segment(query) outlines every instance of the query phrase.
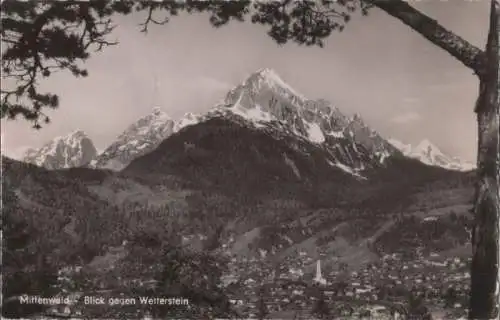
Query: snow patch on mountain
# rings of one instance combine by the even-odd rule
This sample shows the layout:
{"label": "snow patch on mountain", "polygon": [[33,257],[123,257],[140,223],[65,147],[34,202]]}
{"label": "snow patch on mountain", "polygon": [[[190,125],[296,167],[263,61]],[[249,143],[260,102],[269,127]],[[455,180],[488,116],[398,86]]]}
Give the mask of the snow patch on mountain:
{"label": "snow patch on mountain", "polygon": [[337,138],[344,138],[344,132],[342,131],[332,131],[325,134],[327,134],[327,135]]}
{"label": "snow patch on mountain", "polygon": [[258,127],[262,127],[261,122],[268,122],[276,119],[272,115],[265,111],[263,109],[259,104],[255,104],[254,108],[246,108],[241,104],[242,94],[239,98],[231,108],[230,111],[235,114],[242,117],[247,120],[254,123]]}
{"label": "snow patch on mountain", "polygon": [[381,152],[377,152],[376,154],[379,159],[380,163],[383,164],[385,163],[385,161],[389,156],[390,158],[390,153],[389,153],[385,151]]}
{"label": "snow patch on mountain", "polygon": [[307,131],[309,140],[316,143],[322,143],[326,140],[324,135],[321,129],[317,123],[311,123],[305,122],[305,123],[307,127]]}
{"label": "snow patch on mountain", "polygon": [[285,162],[292,170],[295,175],[298,179],[301,179],[301,175],[299,170],[293,160],[292,160],[288,157],[286,153],[283,153],[284,158]]}
{"label": "snow patch on mountain", "polygon": [[186,127],[197,124],[198,123],[204,119],[201,115],[197,115],[192,113],[186,113],[182,118],[175,121],[173,132],[177,132]]}
{"label": "snow patch on mountain", "polygon": [[329,160],[326,161],[333,167],[335,167],[340,169],[343,171],[356,177],[363,180],[366,180],[367,178],[363,176],[356,170],[346,165],[339,162],[333,162]]}

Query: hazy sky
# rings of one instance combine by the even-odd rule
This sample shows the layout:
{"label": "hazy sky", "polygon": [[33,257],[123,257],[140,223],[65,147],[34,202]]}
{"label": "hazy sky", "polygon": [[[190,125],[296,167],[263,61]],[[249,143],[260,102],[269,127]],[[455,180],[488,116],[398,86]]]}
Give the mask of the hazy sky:
{"label": "hazy sky", "polygon": [[[210,108],[223,97],[227,91],[257,69],[265,67],[273,68],[290,85],[309,98],[324,98],[332,102],[348,116],[358,111],[367,123],[386,137],[391,137],[413,144],[427,138],[447,153],[474,161],[476,149],[476,124],[473,109],[478,90],[478,81],[471,71],[397,20],[380,11],[373,9],[369,17],[355,18],[342,33],[335,33],[328,39],[325,48],[306,48],[291,44],[279,47],[266,34],[264,28],[246,23],[234,23],[219,29],[211,28],[206,15],[176,16],[166,26],[151,26],[148,35],[140,34],[138,25],[143,17],[139,15],[116,19],[117,27],[112,37],[121,41],[118,46],[108,48],[92,57],[87,64],[90,75],[82,80],[65,73],[56,74],[41,84],[45,90],[59,93],[61,100],[60,109],[50,113],[53,122],[36,132],[24,121],[2,121],[2,151],[17,158],[27,147],[39,147],[54,137],[66,134],[76,129],[82,129],[92,138],[98,149],[103,149],[132,122],[151,111],[152,106],[160,106],[175,119],[187,112],[202,112]],[[451,0],[424,0],[411,3],[475,45],[484,48],[487,32],[489,1]],[[158,90],[154,89],[155,78],[158,83]]]}

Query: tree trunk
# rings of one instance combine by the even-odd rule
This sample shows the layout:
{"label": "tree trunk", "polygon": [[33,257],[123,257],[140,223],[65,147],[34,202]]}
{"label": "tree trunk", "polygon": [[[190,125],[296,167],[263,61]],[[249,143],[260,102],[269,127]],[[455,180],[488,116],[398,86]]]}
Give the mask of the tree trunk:
{"label": "tree trunk", "polygon": [[477,115],[478,127],[478,163],[476,194],[474,206],[475,223],[472,242],[473,254],[471,269],[471,286],[469,319],[496,319],[498,315],[498,303],[500,286],[499,265],[499,228],[500,204],[499,183],[500,149],[499,126],[499,89],[499,38],[500,0],[491,0],[490,29],[485,53],[480,50],[442,26],[438,22],[415,9],[407,1],[399,0],[361,0],[366,3],[377,7],[405,24],[437,46],[449,53],[466,66],[473,70],[480,80],[480,89],[475,111]]}
{"label": "tree trunk", "polygon": [[483,51],[473,45],[451,31],[446,29],[435,20],[414,8],[408,2],[408,0],[362,0],[363,2],[376,7],[397,19],[417,32],[432,43],[450,54],[466,66],[474,71],[480,77],[484,75],[486,70],[486,58]]}
{"label": "tree trunk", "polygon": [[500,204],[499,183],[500,149],[499,126],[500,109],[499,62],[499,28],[500,6],[499,1],[492,0],[490,19],[490,27],[486,49],[487,65],[487,72],[480,77],[480,92],[476,107],[478,126],[478,162],[476,194],[474,206],[475,222],[472,241],[473,253],[471,268],[471,285],[469,319],[498,319],[498,305],[500,282],[499,273],[499,226]]}

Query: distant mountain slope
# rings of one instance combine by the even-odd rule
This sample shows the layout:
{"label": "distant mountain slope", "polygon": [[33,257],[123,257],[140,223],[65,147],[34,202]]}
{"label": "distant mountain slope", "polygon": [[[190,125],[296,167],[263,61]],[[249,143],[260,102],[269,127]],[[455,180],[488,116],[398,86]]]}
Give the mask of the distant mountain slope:
{"label": "distant mountain slope", "polygon": [[94,167],[116,170],[120,170],[128,164],[133,159],[153,150],[166,138],[173,133],[174,121],[163,111],[159,108],[154,108],[151,114],[146,115],[131,125],[109,146],[90,164]]}
{"label": "distant mountain slope", "polygon": [[97,151],[91,139],[82,130],[77,130],[65,136],[56,138],[49,142],[39,149],[29,149],[26,153],[23,159],[26,162],[49,169],[59,169],[83,166],[89,164],[92,159],[96,156]]}
{"label": "distant mountain slope", "polygon": [[205,190],[218,190],[235,194],[245,195],[250,198],[263,195],[281,198],[304,197],[318,191],[314,188],[330,178],[338,183],[357,183],[361,177],[345,171],[332,163],[332,157],[327,150],[309,142],[286,136],[278,138],[270,132],[254,128],[246,121],[237,117],[231,119],[225,118],[213,118],[189,127],[171,136],[150,153],[134,160],[122,173],[129,175],[142,176],[147,174],[156,176],[167,175],[179,176],[188,181],[193,188]]}
{"label": "distant mountain slope", "polygon": [[388,141],[402,152],[406,156],[416,159],[428,165],[437,166],[451,170],[468,171],[475,169],[475,164],[452,157],[444,154],[440,149],[427,139],[423,140],[415,147],[395,139],[389,139]]}

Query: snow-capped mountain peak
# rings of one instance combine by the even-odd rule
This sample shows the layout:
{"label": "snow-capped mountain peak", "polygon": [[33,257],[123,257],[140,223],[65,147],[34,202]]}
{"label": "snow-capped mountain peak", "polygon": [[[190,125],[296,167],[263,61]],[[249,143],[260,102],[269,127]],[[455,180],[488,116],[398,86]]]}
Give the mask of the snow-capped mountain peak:
{"label": "snow-capped mountain peak", "polygon": [[402,152],[405,156],[416,159],[428,165],[441,167],[452,170],[465,171],[473,170],[476,166],[472,163],[461,160],[456,157],[452,157],[445,154],[434,144],[428,139],[424,139],[418,143],[416,148],[409,144],[407,144],[395,139],[389,139],[390,143]]}
{"label": "snow-capped mountain peak", "polygon": [[300,98],[305,99],[303,95],[299,93],[283,80],[276,71],[270,68],[263,68],[255,72],[255,76],[261,80],[265,84],[270,88],[279,89],[285,90],[294,95]]}
{"label": "snow-capped mountain peak", "polygon": [[75,130],[68,135],[70,137],[87,137],[87,135],[84,131],[80,129],[77,129]]}
{"label": "snow-capped mountain peak", "polygon": [[174,132],[174,122],[170,116],[163,110],[159,107],[154,107],[150,113],[142,117],[130,126],[121,134],[117,137],[116,141],[104,150],[92,163],[93,166],[115,170],[120,170],[135,158],[151,151],[155,148],[166,138]]}
{"label": "snow-capped mountain peak", "polygon": [[152,117],[158,120],[159,121],[164,120],[162,121],[167,121],[172,119],[166,112],[159,107],[153,107],[152,110],[151,114],[145,117]]}
{"label": "snow-capped mountain peak", "polygon": [[96,155],[97,151],[92,141],[83,130],[76,130],[64,136],[57,137],[38,149],[34,149],[32,148],[27,150],[23,159],[26,162],[30,163],[50,169],[59,169],[83,166],[88,164]]}
{"label": "snow-capped mountain peak", "polygon": [[424,154],[427,158],[432,159],[433,159],[440,156],[442,157],[446,157],[440,150],[440,149],[427,139],[423,139],[413,150],[413,152],[419,154]]}
{"label": "snow-capped mountain peak", "polygon": [[357,122],[361,124],[364,124],[363,120],[360,114],[359,113],[355,113],[351,118],[350,120],[354,122]]}
{"label": "snow-capped mountain peak", "polygon": [[265,68],[253,73],[239,85],[229,91],[223,103],[210,112],[215,116],[235,115],[244,119],[250,124],[257,128],[265,130],[269,129],[303,139],[309,142],[330,149],[332,156],[331,163],[340,163],[351,168],[353,172],[365,169],[373,165],[379,165],[397,149],[386,141],[376,132],[365,125],[359,114],[351,118],[346,116],[336,107],[324,99],[312,100],[306,98],[288,84],[273,69]]}
{"label": "snow-capped mountain peak", "polygon": [[173,119],[163,110],[159,107],[154,107],[150,113],[142,117],[135,123],[129,126],[127,130],[133,130],[140,127],[142,128],[150,126],[154,127],[158,126],[162,126]]}
{"label": "snow-capped mountain peak", "polygon": [[[242,92],[252,95],[259,95],[267,93],[275,93],[293,100],[299,100],[303,103],[306,98],[294,89],[279,76],[277,72],[269,68],[262,68],[251,74],[239,85],[229,92],[223,104],[234,104]],[[246,97],[242,97],[240,98],[246,99]]]}
{"label": "snow-capped mountain peak", "polygon": [[433,160],[437,157],[441,156],[446,157],[441,151],[440,149],[427,139],[425,139],[418,143],[418,144],[413,150],[414,153],[422,154],[424,155],[431,160]]}

